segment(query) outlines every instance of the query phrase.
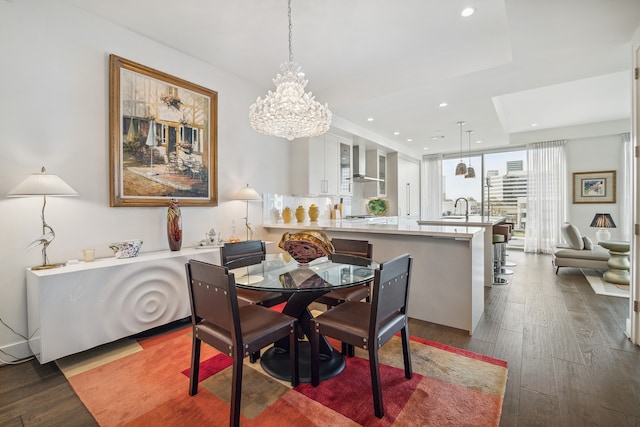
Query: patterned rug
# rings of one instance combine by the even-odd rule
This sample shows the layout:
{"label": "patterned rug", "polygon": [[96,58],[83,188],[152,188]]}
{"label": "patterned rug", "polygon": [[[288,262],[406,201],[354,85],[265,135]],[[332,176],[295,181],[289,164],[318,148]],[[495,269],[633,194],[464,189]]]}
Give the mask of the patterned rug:
{"label": "patterned rug", "polygon": [[[243,379],[241,426],[498,426],[507,379],[506,362],[425,340],[412,338],[411,349],[414,376],[408,381],[404,376],[400,337],[395,337],[380,350],[381,375],[385,414],[383,420],[374,417],[367,353],[356,349],[356,357],[347,359],[345,369],[340,375],[322,382],[317,388],[304,383],[295,388],[264,373],[259,363],[251,364],[246,357]],[[57,361],[74,390],[101,426],[194,426],[198,425],[225,426],[229,424],[229,399],[231,390],[231,359],[206,345],[202,346],[199,393],[191,398],[188,393],[191,340],[190,328],[183,329],[146,339],[127,339]],[[339,349],[339,342],[331,341],[334,347]]]}

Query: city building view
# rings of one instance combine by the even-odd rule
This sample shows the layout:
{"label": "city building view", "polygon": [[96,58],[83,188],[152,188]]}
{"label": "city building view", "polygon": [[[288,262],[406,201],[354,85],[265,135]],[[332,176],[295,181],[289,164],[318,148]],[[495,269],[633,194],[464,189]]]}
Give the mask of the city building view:
{"label": "city building view", "polygon": [[526,213],[528,177],[526,159],[526,150],[495,153],[487,153],[470,157],[466,162],[473,165],[476,171],[476,178],[467,178],[455,175],[456,166],[461,159],[456,158],[444,159],[442,163],[443,171],[443,192],[442,211],[443,216],[458,215],[466,213],[464,203],[456,205],[455,201],[459,198],[463,197],[468,200],[468,211],[470,215],[505,216],[509,222],[515,223],[515,231],[514,240],[523,237],[526,229]]}

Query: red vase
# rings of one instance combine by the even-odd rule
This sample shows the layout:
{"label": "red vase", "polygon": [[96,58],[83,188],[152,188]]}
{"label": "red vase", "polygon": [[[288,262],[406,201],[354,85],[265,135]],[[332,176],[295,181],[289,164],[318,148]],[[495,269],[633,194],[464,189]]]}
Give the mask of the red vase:
{"label": "red vase", "polygon": [[182,237],[182,227],[180,205],[176,199],[172,199],[167,213],[167,230],[168,240],[171,251],[178,251],[181,249]]}

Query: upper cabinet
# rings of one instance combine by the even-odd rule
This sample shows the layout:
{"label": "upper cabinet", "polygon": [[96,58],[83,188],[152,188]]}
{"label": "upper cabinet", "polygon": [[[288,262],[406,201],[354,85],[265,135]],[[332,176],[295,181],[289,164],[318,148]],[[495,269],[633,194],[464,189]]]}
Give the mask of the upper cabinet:
{"label": "upper cabinet", "polygon": [[[352,167],[351,140],[327,133],[320,136],[307,139],[301,139],[292,142],[292,167],[291,192],[295,195],[351,195],[351,173]],[[346,172],[350,174],[345,177]]]}
{"label": "upper cabinet", "polygon": [[339,186],[338,191],[340,196],[351,196],[353,193],[353,165],[352,142],[349,138],[338,137],[339,151]]}
{"label": "upper cabinet", "polygon": [[371,182],[365,188],[365,195],[368,197],[387,197],[387,161],[386,154],[378,150],[368,150],[366,153],[366,175],[372,177],[378,178],[379,182]]}

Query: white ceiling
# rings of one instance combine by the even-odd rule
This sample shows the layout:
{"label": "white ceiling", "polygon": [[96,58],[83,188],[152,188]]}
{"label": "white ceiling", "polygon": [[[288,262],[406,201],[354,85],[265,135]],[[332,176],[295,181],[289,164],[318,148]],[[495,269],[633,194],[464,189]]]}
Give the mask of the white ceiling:
{"label": "white ceiling", "polygon": [[[473,129],[473,141],[483,141],[471,149],[485,149],[509,144],[515,134],[630,118],[631,58],[630,40],[640,24],[640,0],[292,0],[293,59],[301,65],[309,81],[308,88],[320,103],[327,103],[335,116],[373,133],[416,154],[458,151],[460,145],[458,121],[466,121],[465,131]],[[287,0],[66,0],[67,2],[243,78],[261,88],[255,98],[274,88],[272,80],[288,57]],[[475,6],[476,14],[463,19],[459,12],[467,6]],[[448,102],[448,107],[439,107],[440,102]]]}

